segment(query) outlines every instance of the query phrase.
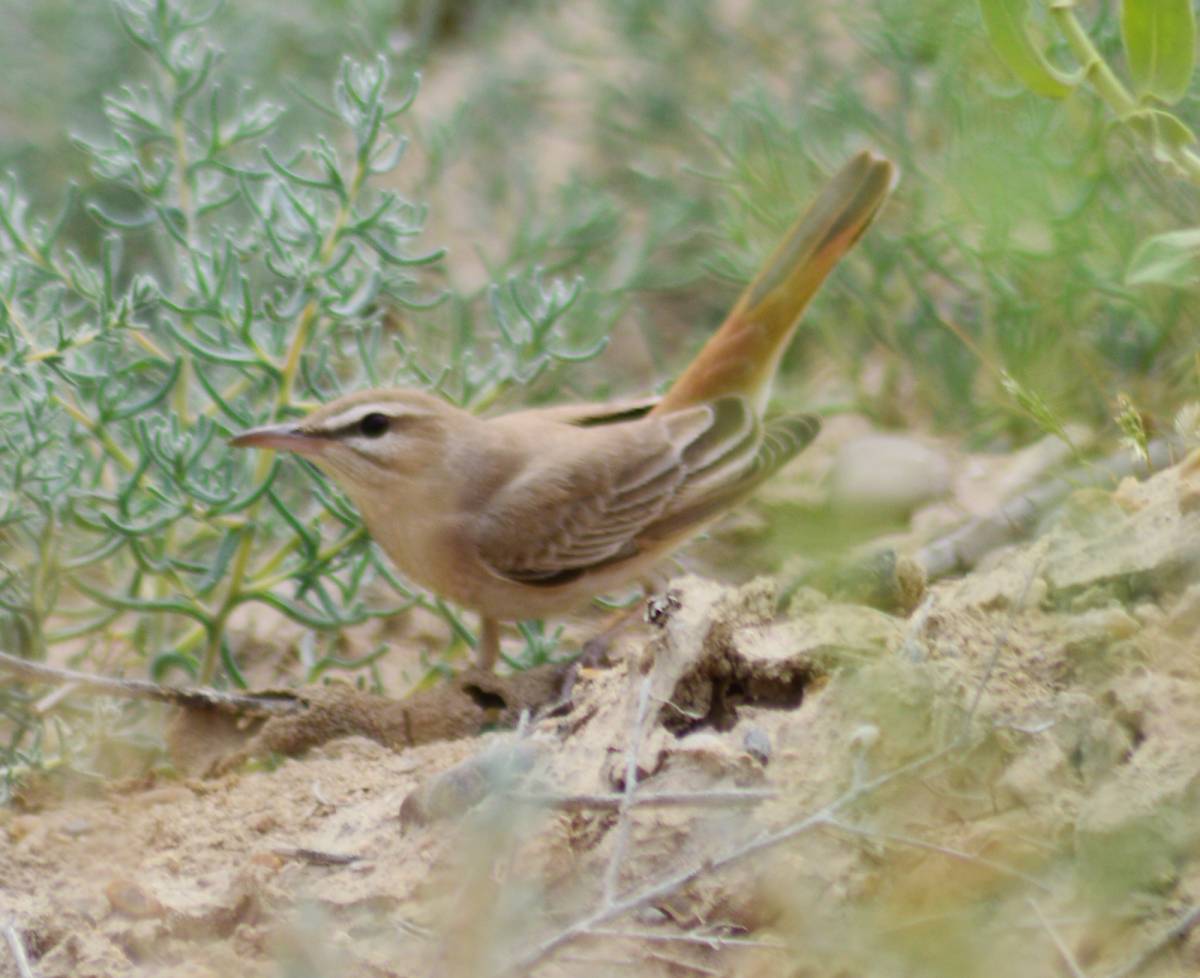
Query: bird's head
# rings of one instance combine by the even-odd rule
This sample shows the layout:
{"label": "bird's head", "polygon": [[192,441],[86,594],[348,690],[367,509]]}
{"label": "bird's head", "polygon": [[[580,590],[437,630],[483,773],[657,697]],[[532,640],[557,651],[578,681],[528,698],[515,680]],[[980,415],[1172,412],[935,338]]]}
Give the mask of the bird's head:
{"label": "bird's head", "polygon": [[236,435],[230,442],[232,446],[266,448],[294,452],[307,458],[336,479],[355,498],[361,491],[400,483],[440,458],[449,426],[458,414],[471,417],[437,398],[420,391],[404,389],[370,390],[338,398],[300,420],[254,428]]}

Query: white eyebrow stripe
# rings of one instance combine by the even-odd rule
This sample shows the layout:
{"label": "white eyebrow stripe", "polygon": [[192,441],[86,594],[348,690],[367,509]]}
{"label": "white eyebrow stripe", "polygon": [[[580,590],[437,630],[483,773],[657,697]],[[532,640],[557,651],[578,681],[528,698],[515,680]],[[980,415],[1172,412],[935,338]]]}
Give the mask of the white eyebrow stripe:
{"label": "white eyebrow stripe", "polygon": [[398,410],[395,404],[380,403],[378,404],[360,404],[347,409],[323,421],[320,428],[325,431],[336,431],[351,427],[360,422],[367,414],[378,413],[390,418],[407,417],[429,417],[429,412],[406,405]]}

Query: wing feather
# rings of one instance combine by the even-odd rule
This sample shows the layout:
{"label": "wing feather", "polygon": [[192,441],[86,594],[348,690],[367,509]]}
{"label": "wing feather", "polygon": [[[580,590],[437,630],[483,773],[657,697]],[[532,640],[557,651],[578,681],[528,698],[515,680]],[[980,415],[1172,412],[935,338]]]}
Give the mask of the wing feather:
{"label": "wing feather", "polygon": [[564,583],[595,569],[636,556],[649,544],[696,526],[748,492],[804,446],[816,434],[816,419],[786,419],[763,426],[749,403],[741,397],[726,397],[714,402],[659,416],[641,417],[580,430],[572,434],[573,458],[557,470],[535,470],[518,477],[490,502],[475,533],[479,556],[497,575],[524,583],[548,585]]}

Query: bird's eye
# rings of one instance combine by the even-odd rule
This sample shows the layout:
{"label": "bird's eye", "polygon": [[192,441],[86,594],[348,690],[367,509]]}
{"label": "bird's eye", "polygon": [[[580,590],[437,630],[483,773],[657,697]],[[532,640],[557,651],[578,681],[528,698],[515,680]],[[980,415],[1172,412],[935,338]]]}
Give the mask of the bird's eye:
{"label": "bird's eye", "polygon": [[379,438],[389,430],[389,418],[382,413],[372,412],[364,416],[359,423],[359,429],[362,435],[371,438]]}

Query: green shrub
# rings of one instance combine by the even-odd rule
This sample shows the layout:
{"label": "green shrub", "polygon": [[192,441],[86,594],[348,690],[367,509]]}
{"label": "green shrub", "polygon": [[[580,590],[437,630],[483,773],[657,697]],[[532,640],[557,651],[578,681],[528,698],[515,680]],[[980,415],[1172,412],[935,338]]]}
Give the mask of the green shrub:
{"label": "green shrub", "polygon": [[[535,385],[560,365],[599,352],[604,335],[588,324],[565,323],[576,304],[595,314],[596,297],[582,298],[582,282],[550,279],[531,266],[474,296],[450,295],[435,270],[443,252],[419,243],[425,209],[381,181],[405,154],[406,138],[396,131],[417,92],[417,78],[402,79],[397,96],[387,60],[343,61],[328,104],[319,106],[331,130],[294,149],[276,131],[283,109],[222,80],[219,51],[205,38],[204,19],[178,4],[130,2],[118,8],[127,37],[149,60],[151,72],[104,98],[107,133],[81,142],[97,180],[88,194],[71,198],[54,218],[35,214],[11,178],[0,191],[0,471],[5,549],[0,584],[5,646],[40,657],[48,645],[87,637],[120,642],[148,658],[154,676],[176,667],[207,683],[223,670],[240,682],[225,628],[238,606],[259,601],[314,629],[329,631],[420,603],[457,622],[449,608],[395,579],[347,502],[322,479],[280,478],[281,462],[271,453],[231,453],[224,441],[233,430],[302,413],[346,390],[396,383],[427,385],[466,405],[489,402],[514,383]],[[81,209],[102,229],[94,258],[61,237],[64,226]]]}

